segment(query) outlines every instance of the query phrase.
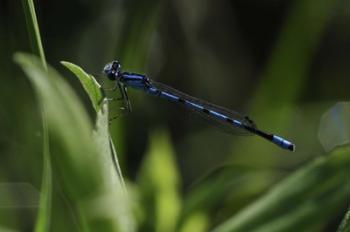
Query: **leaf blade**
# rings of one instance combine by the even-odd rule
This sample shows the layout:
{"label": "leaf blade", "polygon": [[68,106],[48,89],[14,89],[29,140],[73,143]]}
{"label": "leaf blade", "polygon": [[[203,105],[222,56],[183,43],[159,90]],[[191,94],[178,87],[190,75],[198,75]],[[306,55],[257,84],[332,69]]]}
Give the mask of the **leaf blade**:
{"label": "leaf blade", "polygon": [[[52,204],[52,176],[51,157],[49,143],[49,138],[48,127],[46,117],[46,112],[43,107],[41,113],[42,117],[43,133],[43,167],[42,182],[40,198],[40,205],[36,220],[35,227],[35,232],[49,231],[50,227]],[[34,3],[32,0],[22,0],[23,11],[24,11],[28,33],[29,38],[31,42],[32,52],[40,57],[41,62],[45,69],[47,68],[47,64],[43,47],[41,40],[40,32],[35,10]]]}
{"label": "leaf blade", "polygon": [[99,110],[99,106],[102,101],[103,97],[102,90],[101,86],[98,83],[93,76],[87,73],[80,67],[72,63],[65,61],[61,61],[61,64],[71,71],[78,78],[89,97],[96,112]]}
{"label": "leaf blade", "polygon": [[[215,232],[238,231],[256,230],[269,231],[283,231],[308,229],[319,224],[325,223],[325,219],[329,218],[335,210],[346,202],[350,195],[350,187],[348,177],[350,173],[348,166],[350,163],[350,149],[347,147],[335,151],[330,155],[326,157],[321,157],[305,167],[299,170],[284,180],[269,192],[236,215],[226,221],[214,229]],[[320,211],[320,206],[325,207]],[[298,203],[303,201],[303,205]]]}

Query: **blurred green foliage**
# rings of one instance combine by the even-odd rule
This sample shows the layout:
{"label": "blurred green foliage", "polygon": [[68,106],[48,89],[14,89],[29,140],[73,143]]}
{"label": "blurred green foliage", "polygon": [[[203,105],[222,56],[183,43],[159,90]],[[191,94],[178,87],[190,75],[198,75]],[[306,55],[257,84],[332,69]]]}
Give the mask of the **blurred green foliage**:
{"label": "blurred green foliage", "polygon": [[[350,32],[347,28],[350,21],[350,3],[344,0],[244,1],[239,0],[215,1],[147,1],[141,0],[123,1],[35,1],[5,1],[0,1],[0,73],[2,81],[0,96],[0,151],[2,159],[0,171],[0,230],[21,231],[60,231],[70,228],[74,231],[284,231],[346,231],[349,226],[347,212],[350,198],[349,179],[350,151],[346,143],[341,149],[334,143],[331,152],[324,151],[317,136],[321,117],[338,100],[348,101]],[[256,137],[233,137],[208,127],[170,103],[146,96],[141,92],[129,91],[134,112],[109,124],[107,118],[116,114],[117,104],[104,102],[100,87],[90,73],[106,88],[114,85],[96,75],[112,58],[121,61],[123,70],[142,73],[190,94],[248,114],[262,128],[288,138],[297,144],[295,154],[284,151]],[[343,134],[346,122],[330,117],[328,123],[343,128],[338,132]],[[27,207],[33,193],[32,189],[37,189],[36,204]],[[322,131],[322,138],[337,136],[337,129],[330,133]],[[13,55],[20,50],[37,56],[17,54],[13,63]],[[22,188],[21,182],[31,186]]]}

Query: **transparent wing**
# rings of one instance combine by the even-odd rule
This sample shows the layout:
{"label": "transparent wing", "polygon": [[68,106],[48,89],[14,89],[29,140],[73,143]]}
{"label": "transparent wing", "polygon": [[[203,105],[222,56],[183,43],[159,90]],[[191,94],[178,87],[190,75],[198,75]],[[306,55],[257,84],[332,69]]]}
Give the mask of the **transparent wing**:
{"label": "transparent wing", "polygon": [[[234,120],[238,120],[243,124],[247,126],[252,128],[256,128],[255,123],[246,116],[244,116],[239,113],[213,104],[199,99],[186,94],[179,91],[159,82],[151,81],[151,85],[162,91],[168,92],[169,93],[174,94],[183,99],[194,103],[200,105],[206,109],[214,111],[224,115]],[[183,104],[179,104],[184,106],[196,114],[201,116],[203,118],[209,123],[226,132],[237,135],[253,135],[250,132],[240,127],[234,125],[216,117],[210,114],[205,113],[202,111],[194,108],[188,107]]]}

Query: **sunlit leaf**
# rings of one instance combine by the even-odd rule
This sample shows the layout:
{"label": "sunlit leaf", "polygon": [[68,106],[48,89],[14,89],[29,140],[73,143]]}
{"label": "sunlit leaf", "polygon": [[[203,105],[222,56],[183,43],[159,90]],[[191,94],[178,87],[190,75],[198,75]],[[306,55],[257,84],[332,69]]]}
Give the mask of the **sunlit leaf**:
{"label": "sunlit leaf", "polygon": [[208,224],[209,220],[208,216],[203,213],[198,212],[190,215],[187,219],[180,231],[183,232],[192,232],[194,231],[199,232],[203,232],[208,231]]}
{"label": "sunlit leaf", "polygon": [[87,73],[80,67],[72,63],[64,61],[60,62],[73,73],[74,73],[76,77],[80,80],[81,83],[88,95],[92,103],[95,110],[98,111],[100,105],[103,97],[102,92],[101,86],[99,84],[92,75],[91,75]]}
{"label": "sunlit leaf", "polygon": [[[123,225],[116,210],[116,205],[119,206],[118,212],[123,210],[119,195],[120,189],[112,190],[120,186],[113,186],[113,182],[106,177],[108,172],[113,170],[104,168],[105,158],[111,154],[104,154],[101,148],[96,143],[92,136],[93,128],[88,116],[77,96],[73,91],[56,71],[49,67],[47,71],[43,68],[38,59],[32,56],[23,54],[17,54],[15,58],[29,78],[37,94],[39,103],[46,109],[47,120],[49,127],[50,139],[52,151],[52,161],[55,171],[59,177],[60,186],[66,197],[72,203],[71,207],[79,220],[79,225],[83,230],[100,231],[116,231],[129,226],[127,224]],[[98,124],[98,128],[102,128],[101,124],[108,125],[108,115],[98,116],[102,122]],[[104,111],[106,115],[108,111],[105,106]]]}
{"label": "sunlit leaf", "polygon": [[168,135],[163,131],[158,131],[151,134],[151,139],[148,151],[143,162],[138,182],[140,184],[141,190],[142,200],[145,205],[145,221],[142,230],[145,231],[156,231],[160,232],[167,231],[175,231],[177,220],[181,206],[181,202],[179,196],[179,178],[174,157],[174,153],[171,147]]}

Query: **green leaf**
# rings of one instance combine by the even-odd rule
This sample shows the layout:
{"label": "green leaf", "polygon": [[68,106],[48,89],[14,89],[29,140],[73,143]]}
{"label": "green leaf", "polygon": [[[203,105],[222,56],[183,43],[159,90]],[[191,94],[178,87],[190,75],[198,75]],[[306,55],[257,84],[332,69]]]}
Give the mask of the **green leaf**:
{"label": "green leaf", "polygon": [[131,211],[124,180],[122,175],[117,156],[116,151],[110,137],[108,129],[109,122],[108,113],[108,103],[105,99],[101,105],[100,109],[97,113],[96,126],[93,134],[93,138],[99,151],[102,168],[102,173],[104,181],[103,186],[104,190],[109,193],[108,196],[113,202],[113,199],[118,199],[118,207],[109,204],[108,198],[98,202],[96,206],[102,210],[109,209],[106,213],[110,213],[109,218],[117,217],[118,224],[119,226],[118,231],[126,232],[131,231],[135,231],[135,224],[131,215]]}
{"label": "green leaf", "polygon": [[42,113],[43,137],[43,164],[42,181],[40,197],[39,210],[37,215],[37,219],[35,227],[35,231],[38,232],[50,231],[51,214],[52,206],[52,190],[53,186],[52,179],[51,154],[50,155],[49,137],[48,126],[46,118],[46,111],[42,109]]}
{"label": "green leaf", "polygon": [[[99,145],[92,139],[92,125],[87,114],[77,96],[73,91],[56,71],[49,67],[47,71],[44,69],[37,58],[30,55],[22,54],[16,54],[15,59],[20,65],[29,78],[38,96],[38,100],[41,106],[45,108],[49,129],[52,160],[54,169],[57,173],[59,184],[76,216],[79,220],[79,227],[84,231],[116,231],[129,226],[128,224],[122,225],[115,205],[121,207],[118,211],[123,210],[123,200],[119,197],[121,192],[119,186],[114,187],[109,175],[107,175],[108,169],[105,169],[105,157],[111,153],[104,154]],[[103,124],[107,124],[107,116],[103,114]],[[108,112],[105,107],[103,112]]]}
{"label": "green leaf", "polygon": [[216,228],[214,232],[239,231],[306,231],[318,226],[322,226],[334,217],[334,213],[347,202],[350,196],[350,182],[349,178],[350,172],[350,147],[335,150],[330,156],[320,158],[303,168],[302,168],[284,180],[269,192],[258,200],[224,223]]}
{"label": "green leaf", "polygon": [[130,215],[130,211],[128,202],[126,189],[114,144],[112,142],[108,129],[109,124],[108,113],[108,103],[106,99],[103,100],[103,96],[101,87],[92,75],[90,75],[84,71],[81,67],[69,62],[62,61],[61,63],[71,71],[72,71],[79,80],[87,93],[92,103],[94,108],[97,112],[96,127],[93,134],[93,138],[98,148],[103,167],[102,169],[104,177],[107,181],[104,186],[106,191],[119,197],[119,207],[112,211],[110,211],[117,214],[120,227],[120,231],[133,231],[134,223]]}
{"label": "green leaf", "polygon": [[[114,187],[115,183],[116,184],[125,191],[125,184],[121,172],[118,162],[116,151],[112,143],[111,142],[109,133],[108,128],[109,123],[108,114],[108,101],[103,101],[101,109],[97,112],[96,127],[93,134],[93,138],[101,154],[103,154],[100,159],[103,159],[103,165],[106,167],[102,169],[106,175],[106,178],[110,178]],[[111,173],[112,170],[112,175]]]}
{"label": "green leaf", "polygon": [[[261,169],[248,167],[244,167],[237,165],[227,165],[216,168],[203,178],[198,181],[195,185],[191,186],[191,188],[185,199],[184,206],[181,216],[180,224],[194,213],[203,211],[209,214],[212,212],[217,214],[216,210],[220,207],[221,211],[237,211],[253,199],[266,190],[282,176],[282,173],[278,173],[270,169]],[[221,219],[215,216],[211,218],[211,224],[216,223],[214,222]],[[221,213],[221,217],[226,216]]]}
{"label": "green leaf", "polygon": [[91,75],[87,73],[80,67],[72,63],[64,61],[61,62],[62,66],[63,65],[76,75],[75,76],[79,79],[81,83],[88,95],[92,103],[95,110],[95,111],[99,111],[99,106],[103,98],[102,90],[100,85],[99,84],[92,75]]}

